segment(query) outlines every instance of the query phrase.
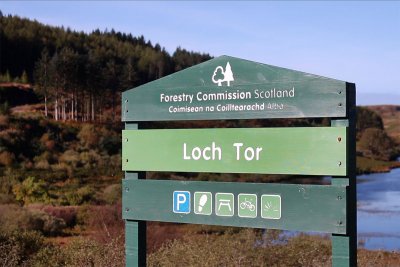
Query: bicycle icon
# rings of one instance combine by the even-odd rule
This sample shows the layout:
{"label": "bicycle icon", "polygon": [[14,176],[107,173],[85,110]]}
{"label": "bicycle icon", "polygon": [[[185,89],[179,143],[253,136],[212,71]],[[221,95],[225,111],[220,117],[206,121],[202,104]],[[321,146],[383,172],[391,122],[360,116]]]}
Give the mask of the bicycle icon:
{"label": "bicycle icon", "polygon": [[240,208],[243,209],[247,209],[251,211],[254,211],[255,209],[255,205],[250,201],[245,198],[245,200],[244,201],[240,203]]}

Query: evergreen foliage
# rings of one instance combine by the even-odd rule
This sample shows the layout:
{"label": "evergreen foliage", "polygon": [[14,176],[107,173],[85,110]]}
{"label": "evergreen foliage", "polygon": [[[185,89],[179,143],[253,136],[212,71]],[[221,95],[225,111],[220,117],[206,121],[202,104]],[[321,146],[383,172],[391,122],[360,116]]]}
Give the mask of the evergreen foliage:
{"label": "evergreen foliage", "polygon": [[16,16],[0,16],[0,55],[2,63],[0,67],[0,79],[5,82],[12,80],[25,83],[33,80],[35,89],[42,95],[45,106],[45,114],[51,116],[56,120],[105,121],[103,114],[109,108],[112,112],[111,118],[115,122],[120,99],[120,92],[202,62],[212,58],[207,54],[202,54],[188,51],[178,47],[172,56],[158,44],[153,45],[142,36],[137,37],[112,30],[101,31],[97,29],[90,33],[72,31],[70,28],[48,26],[38,22]]}

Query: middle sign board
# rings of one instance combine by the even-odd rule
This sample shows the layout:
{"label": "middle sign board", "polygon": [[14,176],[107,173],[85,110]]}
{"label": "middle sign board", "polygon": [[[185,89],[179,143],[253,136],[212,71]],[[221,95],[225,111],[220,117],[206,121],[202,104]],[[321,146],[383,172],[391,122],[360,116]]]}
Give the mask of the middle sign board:
{"label": "middle sign board", "polygon": [[199,172],[246,173],[292,174],[307,175],[346,175],[346,155],[345,151],[346,139],[346,127],[299,127],[295,128],[259,128],[255,129],[241,128],[213,129],[180,129],[158,130],[123,130],[123,170],[146,171]]}

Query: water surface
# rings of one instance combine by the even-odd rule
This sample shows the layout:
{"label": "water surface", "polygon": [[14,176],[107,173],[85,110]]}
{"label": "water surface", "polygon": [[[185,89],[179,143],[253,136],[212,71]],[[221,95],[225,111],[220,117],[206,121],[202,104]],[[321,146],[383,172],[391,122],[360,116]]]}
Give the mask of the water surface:
{"label": "water surface", "polygon": [[364,244],[364,247],[371,249],[400,250],[400,167],[388,173],[371,174],[358,176],[357,192],[358,210],[357,217],[358,236],[359,244]]}

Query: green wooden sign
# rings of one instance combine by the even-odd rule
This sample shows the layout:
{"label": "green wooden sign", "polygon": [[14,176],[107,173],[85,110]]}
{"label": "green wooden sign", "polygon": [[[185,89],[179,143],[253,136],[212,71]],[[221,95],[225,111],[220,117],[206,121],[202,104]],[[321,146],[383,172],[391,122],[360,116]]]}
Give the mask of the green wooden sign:
{"label": "green wooden sign", "polygon": [[[123,217],[126,222],[126,266],[146,266],[146,221],[157,221],[310,231],[332,233],[332,266],[357,266],[355,150],[355,84],[227,56],[222,56],[127,91],[122,94],[122,120],[126,124],[122,136],[122,167],[125,172],[122,188],[123,192]],[[332,175],[332,185],[275,184],[145,180],[146,171],[246,173],[311,175]],[[212,129],[163,129],[143,130],[141,121],[150,121],[297,118],[312,118],[331,118],[331,127],[244,128]]]}
{"label": "green wooden sign", "polygon": [[138,87],[123,93],[122,98],[122,121],[189,120],[276,118],[331,117],[346,117],[346,111],[345,82],[306,73],[258,63],[227,56],[222,56]]}
{"label": "green wooden sign", "polygon": [[[142,220],[202,224],[236,226],[257,228],[280,229],[323,232],[332,233],[346,233],[346,189],[342,187],[314,185],[299,185],[277,184],[206,182],[185,181],[145,180],[125,180],[123,184],[123,218],[131,220]],[[179,209],[174,211],[174,207]],[[176,196],[174,200],[174,191]]]}
{"label": "green wooden sign", "polygon": [[122,151],[123,165],[123,170],[129,170],[142,171],[146,170],[159,171],[202,172],[250,173],[296,174],[319,175],[346,175],[346,155],[345,151],[346,139],[346,127],[299,127],[297,128],[278,128],[194,129],[123,131],[123,147]]}

